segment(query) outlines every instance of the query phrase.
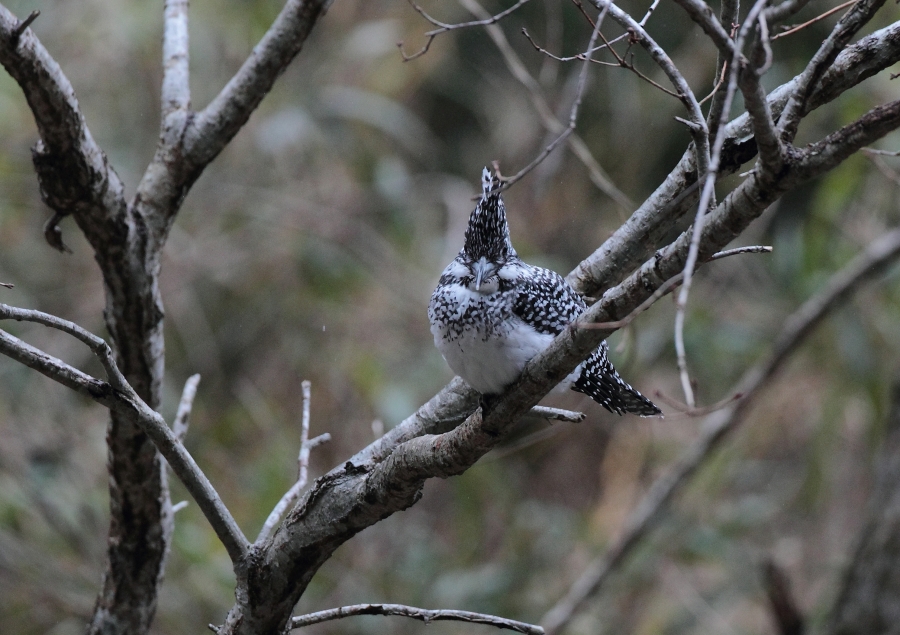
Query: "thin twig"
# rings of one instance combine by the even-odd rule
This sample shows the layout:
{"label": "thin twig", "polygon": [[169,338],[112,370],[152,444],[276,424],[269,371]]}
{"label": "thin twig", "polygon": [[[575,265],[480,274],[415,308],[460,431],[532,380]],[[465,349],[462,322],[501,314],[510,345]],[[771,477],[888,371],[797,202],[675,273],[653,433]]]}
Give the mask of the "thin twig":
{"label": "thin twig", "polygon": [[708,406],[692,408],[676,399],[670,397],[660,391],[655,391],[654,394],[659,400],[676,410],[681,414],[690,417],[706,416],[723,408],[732,404],[744,396],[739,393],[731,395],[715,403]]}
{"label": "thin twig", "polygon": [[[486,31],[501,53],[509,71],[528,91],[532,104],[546,130],[552,134],[559,134],[564,130],[564,126],[559,120],[547,101],[539,83],[530,73],[521,59],[510,44],[503,30],[496,24],[486,26]],[[624,209],[629,211],[634,208],[634,204],[629,197],[617,188],[578,134],[574,133],[567,138],[567,145],[587,169],[592,182],[603,192],[615,201]],[[460,3],[477,17],[487,19],[490,15],[476,0],[460,0]]]}
{"label": "thin twig", "polygon": [[306,482],[308,477],[308,465],[310,453],[310,449],[308,446],[310,419],[311,382],[307,380],[301,381],[302,399],[301,438],[300,448],[298,456],[298,481]]}
{"label": "thin twig", "polygon": [[592,0],[597,7],[604,10],[629,33],[629,40],[640,44],[665,74],[680,94],[680,99],[688,112],[690,120],[697,126],[691,128],[698,179],[708,170],[710,159],[710,147],[708,129],[700,107],[690,86],[664,49],[627,13],[609,0]]}
{"label": "thin twig", "polygon": [[863,149],[863,151],[867,156],[867,157],[886,178],[896,184],[900,186],[900,173],[892,168],[884,161],[880,155],[894,156],[896,154],[883,151],[878,151],[877,153],[868,149]]}
{"label": "thin twig", "polygon": [[714,97],[719,89],[723,83],[726,76],[727,70],[727,62],[723,67],[718,80],[709,94],[698,102],[701,105]]}
{"label": "thin twig", "polygon": [[198,385],[201,378],[199,374],[193,374],[185,383],[179,405],[172,427],[175,437],[181,442],[183,442],[188,430],[193,403],[196,395]]}
{"label": "thin twig", "polygon": [[568,125],[562,133],[548,145],[544,149],[532,162],[513,176],[505,179],[500,188],[505,190],[526,175],[546,158],[557,146],[574,132],[580,107],[584,94],[587,82],[587,76],[591,58],[591,53],[599,36],[601,26],[608,10],[604,8],[598,17],[584,56],[584,61],[579,76],[574,101],[570,113]]}
{"label": "thin twig", "polygon": [[269,538],[283,515],[287,510],[299,497],[308,480],[308,466],[311,450],[318,446],[331,440],[331,436],[328,432],[309,440],[311,388],[311,383],[305,379],[301,383],[302,395],[301,436],[300,449],[298,455],[298,479],[287,492],[281,498],[267,518],[256,540],[256,544],[260,545]]}
{"label": "thin twig", "polygon": [[[628,325],[642,313],[648,309],[660,298],[664,296],[683,280],[684,271],[668,280],[662,285],[649,297],[625,317],[620,320],[603,322],[577,322],[577,328],[605,330],[610,329],[615,330],[623,328]],[[719,252],[709,257],[708,262],[735,255],[749,253],[769,253],[773,250],[771,246],[745,246]]]}
{"label": "thin twig", "polygon": [[701,435],[685,452],[669,472],[655,481],[628,519],[620,536],[605,554],[590,564],[564,597],[549,610],[541,621],[548,634],[559,633],[571,620],[589,598],[597,594],[613,572],[619,568],[634,549],[656,524],[674,497],[686,484],[690,478],[719,446],[728,433],[740,424],[755,399],[809,334],[830,312],[844,303],[866,282],[885,271],[900,255],[900,229],[894,229],[869,245],[866,249],[832,277],[822,290],[806,302],[786,320],[767,360],[747,370],[729,393],[743,395],[731,405],[712,414],[704,423]]}
{"label": "thin twig", "polygon": [[804,23],[789,27],[782,27],[788,29],[772,37],[771,40],[775,40],[792,34],[801,30],[837,12],[854,4],[858,0],[849,0],[841,4]]}
{"label": "thin twig", "polygon": [[501,12],[486,19],[455,24],[449,24],[441,22],[433,18],[418,5],[413,0],[409,0],[410,5],[424,18],[433,25],[439,27],[424,34],[427,39],[425,45],[418,51],[411,55],[407,55],[403,50],[403,41],[397,43],[404,63],[422,56],[428,52],[432,43],[437,36],[452,30],[477,26],[486,26],[497,22],[513,12],[530,0],[520,0],[513,6]]}
{"label": "thin twig", "polygon": [[754,245],[749,246],[744,246],[721,251],[714,254],[708,258],[708,261],[712,261],[728,257],[735,255],[744,254],[770,253],[774,250],[772,246]]}
{"label": "thin twig", "polygon": [[111,410],[133,421],[150,439],[192,496],[222,542],[233,562],[240,562],[246,555],[249,544],[231,514],[206,476],[160,415],[146,404],[123,377],[106,342],[77,325],[57,317],[36,311],[14,308],[0,303],[0,319],[12,319],[35,322],[66,332],[88,345],[103,365],[109,378],[108,384],[82,372],[5,332],[0,329],[0,353],[5,355],[90,398]]}
{"label": "thin twig", "polygon": [[863,148],[862,152],[872,155],[878,155],[895,157],[900,156],[900,151],[889,151],[871,148]]}
{"label": "thin twig", "polygon": [[40,10],[33,10],[29,15],[16,26],[11,35],[11,42],[15,47],[24,31],[40,16]]}
{"label": "thin twig", "polygon": [[397,604],[359,604],[321,611],[291,618],[290,628],[295,629],[323,622],[353,616],[368,615],[400,616],[421,620],[427,624],[433,621],[454,620],[487,625],[530,635],[544,635],[544,629],[539,626],[495,616],[465,611],[451,610],[432,610]]}
{"label": "thin twig", "polygon": [[2,287],[10,289],[14,288],[15,285],[11,283],[0,282],[0,287]]}

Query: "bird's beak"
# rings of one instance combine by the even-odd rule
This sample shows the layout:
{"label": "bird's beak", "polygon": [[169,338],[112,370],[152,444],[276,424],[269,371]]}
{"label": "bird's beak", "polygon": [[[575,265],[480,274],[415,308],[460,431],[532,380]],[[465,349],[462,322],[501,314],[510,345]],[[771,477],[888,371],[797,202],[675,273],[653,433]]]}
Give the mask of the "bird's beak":
{"label": "bird's beak", "polygon": [[481,257],[473,266],[473,271],[475,275],[475,290],[479,292],[483,279],[483,277],[488,267],[487,261],[485,257]]}

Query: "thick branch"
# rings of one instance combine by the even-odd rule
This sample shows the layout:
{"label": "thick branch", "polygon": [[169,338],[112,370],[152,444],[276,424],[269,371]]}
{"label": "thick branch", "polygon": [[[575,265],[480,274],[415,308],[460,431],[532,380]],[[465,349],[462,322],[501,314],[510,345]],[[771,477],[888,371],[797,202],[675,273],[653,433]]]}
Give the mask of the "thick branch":
{"label": "thick branch", "polygon": [[186,132],[184,139],[184,151],[186,160],[196,169],[202,170],[225,146],[244,124],[289,64],[300,51],[311,31],[328,6],[328,0],[288,0],[276,19],[236,74],[206,108],[198,113]]}
{"label": "thick branch", "polygon": [[99,234],[125,210],[123,184],[88,130],[72,86],[58,65],[29,28],[19,34],[19,20],[0,4],[0,63],[20,86],[34,116],[41,139],[32,150],[44,202],[61,216],[75,213],[90,242],[96,246]]}
{"label": "thick branch", "polygon": [[[697,201],[696,166],[692,152],[687,150],[675,168],[657,189],[626,222],[599,248],[567,276],[567,281],[582,293],[596,298],[620,280],[622,273],[635,268],[663,244],[674,223],[679,222]],[[825,74],[808,101],[806,113],[835,99],[844,92],[900,60],[900,21],[867,36],[844,50]],[[753,158],[756,152],[749,116],[744,114],[729,123],[718,177],[732,174],[743,164]],[[767,100],[774,116],[778,117],[798,81],[796,78],[770,93]]]}
{"label": "thick branch", "polygon": [[785,141],[793,141],[801,119],[807,110],[807,103],[818,82],[850,40],[872,17],[883,4],[885,0],[859,0],[835,26],[828,38],[824,41],[797,80],[796,86],[781,115],[779,126]]}

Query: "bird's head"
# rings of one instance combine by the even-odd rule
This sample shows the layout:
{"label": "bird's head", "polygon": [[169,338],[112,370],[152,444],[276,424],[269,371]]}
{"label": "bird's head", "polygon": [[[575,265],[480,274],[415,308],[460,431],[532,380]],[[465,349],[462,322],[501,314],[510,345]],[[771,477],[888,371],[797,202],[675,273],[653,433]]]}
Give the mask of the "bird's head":
{"label": "bird's head", "polygon": [[470,269],[474,278],[474,289],[481,292],[483,284],[495,276],[503,265],[518,258],[511,243],[504,205],[499,189],[500,185],[499,179],[485,167],[482,176],[482,196],[470,217],[466,231],[464,247],[460,253],[460,258]]}

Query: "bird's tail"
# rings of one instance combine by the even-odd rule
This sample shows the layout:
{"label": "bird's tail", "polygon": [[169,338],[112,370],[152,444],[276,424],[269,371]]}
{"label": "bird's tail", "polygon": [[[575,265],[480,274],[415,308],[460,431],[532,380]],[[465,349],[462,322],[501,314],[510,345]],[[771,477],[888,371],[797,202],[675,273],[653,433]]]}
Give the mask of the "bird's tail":
{"label": "bird's tail", "polygon": [[627,413],[637,414],[644,417],[662,415],[661,409],[622,379],[609,360],[607,353],[608,347],[605,342],[581,365],[581,374],[571,387],[576,391],[586,394],[609,411],[621,415]]}

